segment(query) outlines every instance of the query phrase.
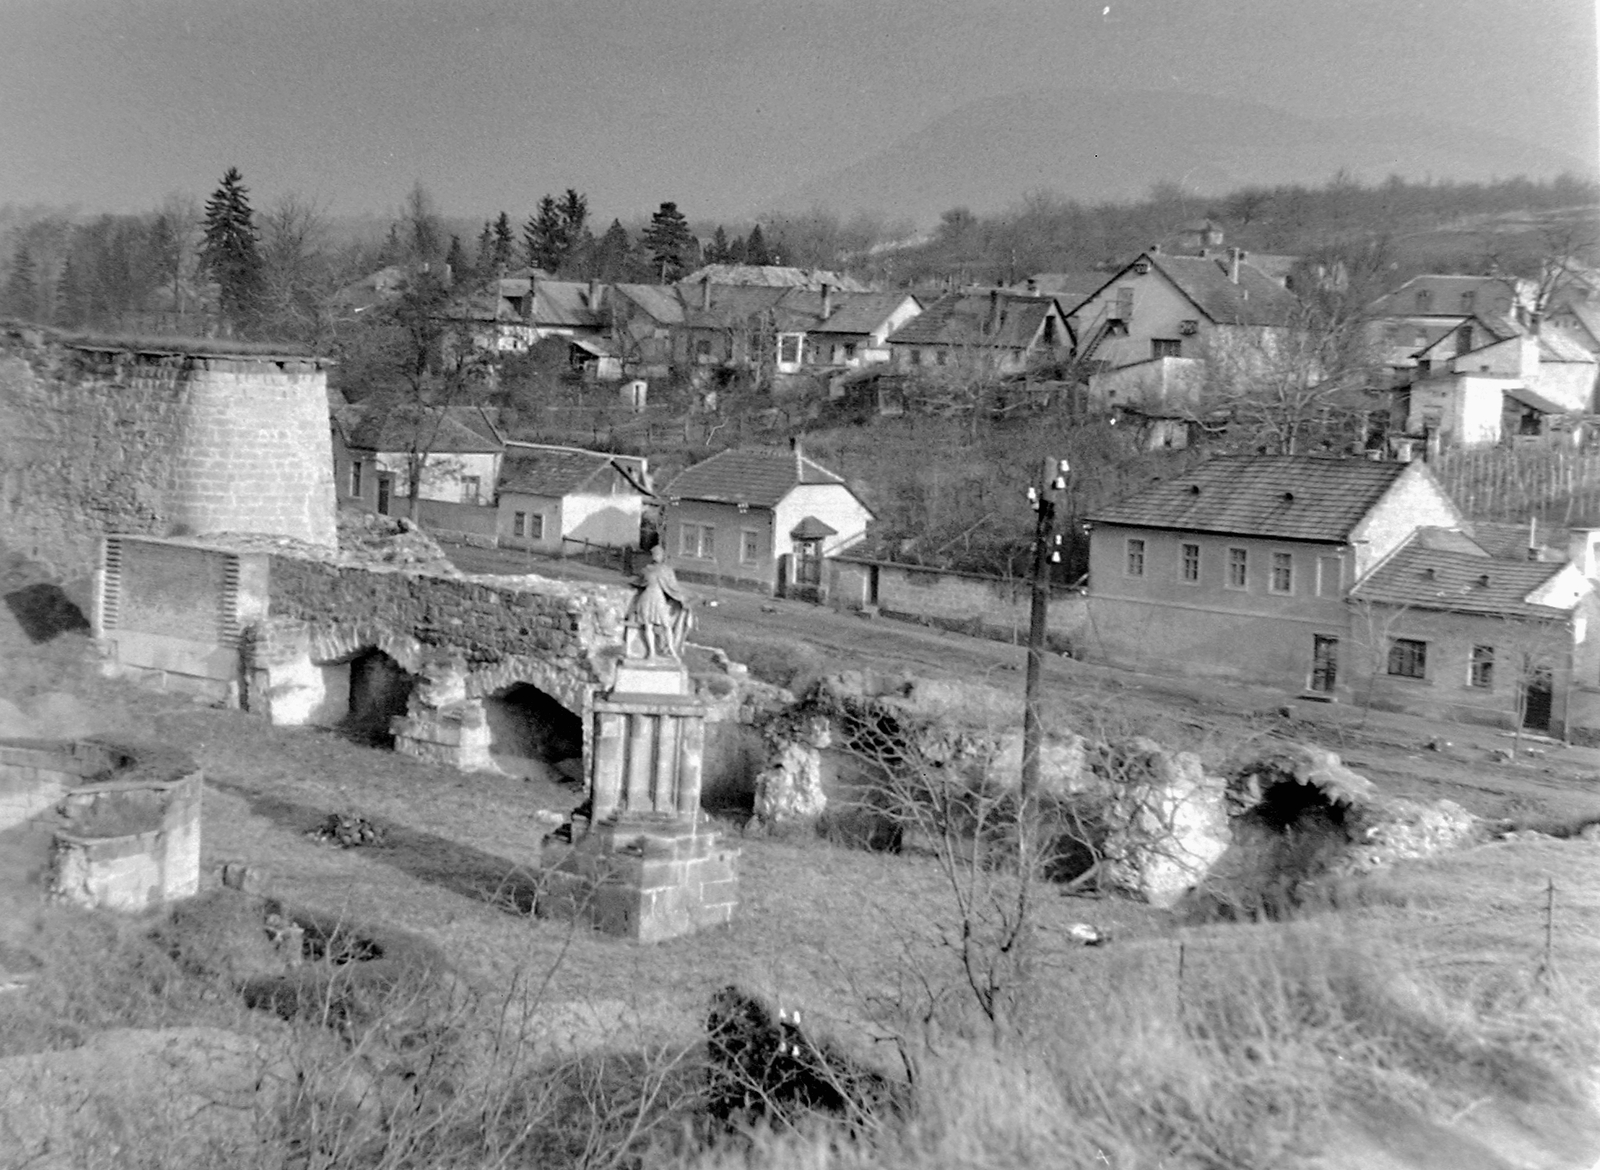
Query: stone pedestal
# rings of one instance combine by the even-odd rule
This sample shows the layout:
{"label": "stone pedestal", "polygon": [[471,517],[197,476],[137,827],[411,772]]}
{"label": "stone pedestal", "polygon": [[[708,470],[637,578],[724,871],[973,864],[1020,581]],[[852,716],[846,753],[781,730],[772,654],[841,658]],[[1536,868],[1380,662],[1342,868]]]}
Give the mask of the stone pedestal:
{"label": "stone pedestal", "polygon": [[688,674],[676,661],[622,662],[612,692],[594,701],[592,745],[586,764],[590,804],[589,817],[577,816],[545,840],[541,860],[542,886],[536,909],[541,914],[587,920],[603,931],[643,942],[654,942],[729,922],[737,900],[736,849],[721,847],[699,811],[706,708],[691,697]]}

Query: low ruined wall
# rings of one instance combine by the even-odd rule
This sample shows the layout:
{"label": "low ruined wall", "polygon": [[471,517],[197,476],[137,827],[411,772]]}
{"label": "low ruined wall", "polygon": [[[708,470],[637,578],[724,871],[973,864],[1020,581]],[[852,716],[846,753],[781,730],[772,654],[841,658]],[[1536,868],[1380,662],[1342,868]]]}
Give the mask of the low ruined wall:
{"label": "low ruined wall", "polygon": [[230,531],[272,533],[323,545],[335,543],[335,503],[325,373],[314,359],[154,351],[51,340],[37,331],[0,331],[0,541],[39,562],[60,580],[79,580],[94,568],[101,536],[112,531],[162,536]]}
{"label": "low ruined wall", "polygon": [[[927,624],[970,635],[1019,644],[1026,642],[1030,625],[1031,587],[1028,581],[883,562],[856,561],[844,556],[830,562],[832,581],[829,595],[838,607],[863,610],[871,604],[871,579],[877,576],[877,609],[882,615]],[[1085,625],[1087,609],[1083,593],[1058,588],[1052,591],[1047,630],[1051,649],[1070,650],[1074,636]]]}
{"label": "low ruined wall", "polygon": [[31,818],[53,807],[58,818],[50,846],[49,890],[54,897],[85,907],[134,911],[195,894],[199,888],[202,774],[193,761],[181,753],[157,747],[128,746],[98,741],[0,740],[0,814],[25,812]]}

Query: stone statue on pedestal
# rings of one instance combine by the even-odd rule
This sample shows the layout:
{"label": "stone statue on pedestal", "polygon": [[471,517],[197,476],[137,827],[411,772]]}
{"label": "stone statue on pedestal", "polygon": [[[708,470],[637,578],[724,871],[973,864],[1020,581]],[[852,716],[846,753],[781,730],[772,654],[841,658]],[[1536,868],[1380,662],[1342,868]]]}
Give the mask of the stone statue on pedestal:
{"label": "stone statue on pedestal", "polygon": [[[645,657],[652,660],[661,657],[679,659],[692,620],[688,596],[682,589],[671,566],[666,563],[663,547],[659,543],[651,548],[650,561],[641,574],[639,590],[632,604],[629,625],[638,627],[643,639]],[[633,657],[631,638],[627,656]]]}

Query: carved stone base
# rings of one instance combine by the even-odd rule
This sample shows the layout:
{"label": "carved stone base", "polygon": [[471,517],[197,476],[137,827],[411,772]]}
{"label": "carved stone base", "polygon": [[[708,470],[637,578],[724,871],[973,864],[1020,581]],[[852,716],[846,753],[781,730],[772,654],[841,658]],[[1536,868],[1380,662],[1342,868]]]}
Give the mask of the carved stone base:
{"label": "carved stone base", "polygon": [[582,825],[573,825],[574,841],[569,843],[546,837],[542,853],[540,889],[534,909],[539,916],[587,922],[603,932],[642,943],[653,943],[730,923],[738,898],[737,867],[738,849],[719,846],[718,833],[707,831],[699,821],[646,815],[622,817],[595,825],[584,834]]}

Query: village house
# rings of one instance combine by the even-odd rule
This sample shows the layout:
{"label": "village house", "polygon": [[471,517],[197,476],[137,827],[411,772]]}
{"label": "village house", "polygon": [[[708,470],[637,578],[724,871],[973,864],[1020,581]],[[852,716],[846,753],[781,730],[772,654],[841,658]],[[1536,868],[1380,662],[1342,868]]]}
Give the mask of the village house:
{"label": "village house", "polygon": [[[1567,420],[1566,433],[1576,442],[1582,432],[1569,421],[1594,412],[1597,358],[1559,330],[1547,328],[1535,333],[1518,328],[1505,336],[1469,334],[1479,322],[1468,321],[1415,354],[1415,372],[1405,391],[1407,435],[1422,437],[1441,448],[1493,445],[1520,437],[1548,436],[1561,420]],[[1463,348],[1475,340],[1484,341],[1476,348]]]}
{"label": "village house", "polygon": [[922,311],[922,303],[914,296],[905,292],[832,295],[827,289],[819,309],[819,321],[808,330],[802,359],[807,366],[849,369],[890,362],[891,354],[887,341],[888,337]]}
{"label": "village house", "polygon": [[819,597],[826,581],[824,561],[862,541],[873,513],[842,478],[808,457],[798,445],[791,452],[728,449],[684,470],[665,487],[661,534],[668,554],[684,579],[707,581],[782,595]]}
{"label": "village house", "polygon": [[647,460],[569,447],[515,442],[506,443],[498,487],[497,546],[556,555],[579,553],[590,547],[635,549],[639,547],[644,500],[649,494]]}
{"label": "village house", "polygon": [[1089,624],[1084,656],[1115,666],[1160,674],[1222,679],[1332,695],[1344,684],[1350,619],[1345,599],[1350,588],[1422,526],[1459,529],[1463,518],[1424,464],[1302,456],[1227,456],[1210,459],[1190,472],[1157,482],[1090,517]]}
{"label": "village house", "polygon": [[[410,496],[417,495],[415,519],[427,526],[456,531],[491,532],[494,495],[505,440],[487,411],[475,406],[444,407],[404,405],[391,407],[359,405],[338,410],[335,417],[345,454],[336,467],[338,499],[357,501],[384,515],[412,515]],[[414,465],[420,470],[419,483],[413,494],[411,479]]]}
{"label": "village house", "polygon": [[1495,559],[1462,534],[1421,528],[1398,550],[1378,565],[1351,590],[1353,668],[1349,686],[1354,702],[1436,718],[1523,728],[1560,736],[1600,727],[1600,604],[1593,582],[1595,529],[1573,531],[1573,556],[1565,563]]}
{"label": "village house", "polygon": [[1000,289],[951,291],[933,302],[887,338],[896,371],[930,375],[945,372],[955,376],[1024,374],[1033,364],[1064,358],[1070,350],[1071,339],[1061,307],[1053,297],[1019,295]]}
{"label": "village house", "polygon": [[449,311],[452,319],[465,322],[472,331],[475,345],[500,352],[523,352],[542,340],[554,337],[566,339],[589,352],[585,344],[603,343],[610,330],[605,310],[607,287],[603,283],[555,280],[538,269],[526,268],[489,282],[488,286],[454,301]]}
{"label": "village house", "polygon": [[1226,257],[1174,255],[1154,250],[1145,252],[1104,281],[1098,289],[1069,310],[1068,319],[1075,341],[1075,357],[1081,368],[1090,369],[1089,402],[1103,409],[1128,403],[1150,409],[1191,410],[1204,379],[1203,362],[1220,351],[1269,350],[1293,324],[1300,302],[1280,283],[1248,262],[1246,253],[1232,248]]}
{"label": "village house", "polygon": [[787,375],[799,373],[803,365],[806,333],[821,320],[821,310],[829,292],[792,286],[744,285],[716,285],[707,280],[677,286],[685,302],[683,322],[674,341],[674,365],[701,372],[751,370]]}
{"label": "village house", "polygon": [[648,378],[667,378],[673,366],[675,341],[681,334],[685,321],[684,304],[675,286],[625,282],[610,286],[609,311],[611,345],[618,357],[624,376]]}

